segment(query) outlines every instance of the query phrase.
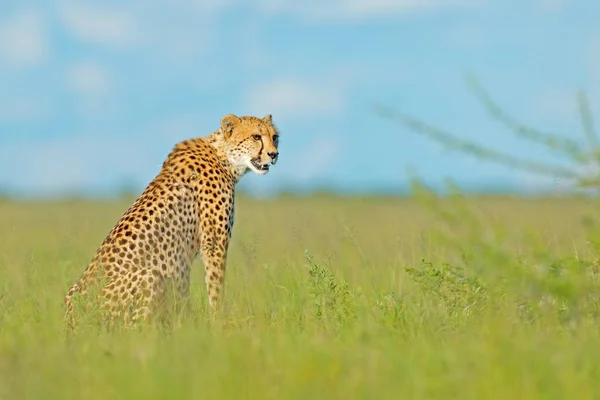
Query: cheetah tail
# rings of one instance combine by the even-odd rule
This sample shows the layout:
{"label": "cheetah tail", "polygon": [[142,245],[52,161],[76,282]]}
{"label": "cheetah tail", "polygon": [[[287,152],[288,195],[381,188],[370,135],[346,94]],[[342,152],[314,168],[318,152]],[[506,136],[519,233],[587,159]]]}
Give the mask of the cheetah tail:
{"label": "cheetah tail", "polygon": [[68,330],[72,332],[75,328],[75,320],[74,316],[72,298],[74,294],[80,292],[80,283],[78,280],[69,290],[64,300],[65,302],[65,322],[67,326]]}

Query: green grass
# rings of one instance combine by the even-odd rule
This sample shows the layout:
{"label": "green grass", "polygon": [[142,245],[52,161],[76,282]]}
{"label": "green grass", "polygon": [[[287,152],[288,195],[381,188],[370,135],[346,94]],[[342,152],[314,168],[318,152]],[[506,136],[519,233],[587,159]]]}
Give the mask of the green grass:
{"label": "green grass", "polygon": [[201,262],[194,263],[192,309],[171,325],[136,331],[101,332],[92,325],[82,326],[76,337],[66,340],[63,328],[63,295],[81,272],[112,225],[129,205],[127,201],[31,203],[0,202],[0,399],[132,399],[136,398],[327,399],[459,398],[470,399],[598,398],[600,394],[600,266],[598,262],[600,231],[597,201],[589,199],[449,198],[441,200],[424,193],[413,199],[309,197],[258,201],[239,198],[227,273],[224,309],[213,321],[209,321]]}

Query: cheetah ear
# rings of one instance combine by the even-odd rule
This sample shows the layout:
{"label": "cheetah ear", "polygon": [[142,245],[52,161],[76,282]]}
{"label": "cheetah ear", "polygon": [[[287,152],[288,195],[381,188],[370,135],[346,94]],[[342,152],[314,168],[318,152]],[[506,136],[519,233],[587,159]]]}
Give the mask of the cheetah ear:
{"label": "cheetah ear", "polygon": [[272,123],[272,116],[273,115],[269,114],[267,115],[263,118],[263,122],[264,121],[268,123]]}
{"label": "cheetah ear", "polygon": [[229,138],[232,133],[233,130],[241,121],[238,117],[233,114],[229,114],[222,117],[221,122],[221,131],[226,139]]}

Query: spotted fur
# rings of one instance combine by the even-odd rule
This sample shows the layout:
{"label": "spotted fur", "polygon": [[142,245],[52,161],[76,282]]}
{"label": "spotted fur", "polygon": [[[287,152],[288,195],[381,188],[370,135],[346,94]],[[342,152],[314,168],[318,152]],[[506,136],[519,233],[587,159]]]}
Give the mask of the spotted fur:
{"label": "spotted fur", "polygon": [[250,116],[239,117],[231,114],[222,117],[220,129],[204,137],[187,140],[177,144],[164,162],[160,172],[111,230],[82,275],[67,292],[65,299],[67,323],[74,328],[73,296],[77,293],[83,297],[91,287],[100,287],[97,296],[109,318],[120,317],[129,322],[148,319],[163,303],[168,286],[172,286],[178,299],[185,299],[189,293],[191,264],[199,253],[205,266],[205,279],[209,303],[212,308],[216,308],[223,290],[227,255],[234,219],[234,194],[236,182],[249,170],[261,175],[266,174],[278,157],[278,133],[269,114],[263,119]]}

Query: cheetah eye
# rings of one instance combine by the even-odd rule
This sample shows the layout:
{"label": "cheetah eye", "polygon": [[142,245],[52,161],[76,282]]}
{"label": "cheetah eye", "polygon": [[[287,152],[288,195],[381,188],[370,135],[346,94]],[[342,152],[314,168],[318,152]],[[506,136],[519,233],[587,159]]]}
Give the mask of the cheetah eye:
{"label": "cheetah eye", "polygon": [[273,137],[273,141],[276,142],[278,141],[279,137],[278,135],[274,135]]}
{"label": "cheetah eye", "polygon": [[252,137],[255,141],[259,141],[261,139],[261,135],[259,134],[253,134]]}

